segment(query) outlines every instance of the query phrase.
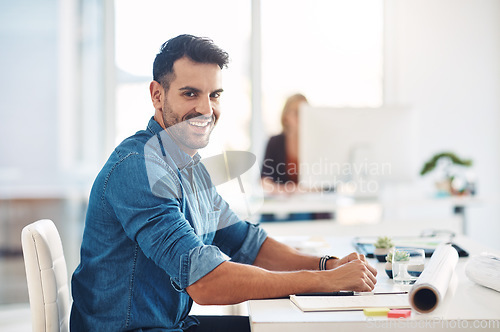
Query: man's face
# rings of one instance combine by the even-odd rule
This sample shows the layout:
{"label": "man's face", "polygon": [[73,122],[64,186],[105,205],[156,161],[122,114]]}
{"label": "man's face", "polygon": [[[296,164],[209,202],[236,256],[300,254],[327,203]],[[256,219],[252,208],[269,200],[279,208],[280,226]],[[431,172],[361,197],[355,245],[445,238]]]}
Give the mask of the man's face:
{"label": "man's face", "polygon": [[[157,103],[159,107],[155,104],[156,111],[155,118],[167,131],[177,143],[181,149],[190,155],[194,155],[198,149],[204,148],[208,144],[210,134],[220,114],[219,101],[222,91],[221,68],[216,64],[197,63],[186,57],[177,60],[173,65],[174,76],[167,91],[163,90],[162,100]],[[160,114],[161,120],[157,119]]]}

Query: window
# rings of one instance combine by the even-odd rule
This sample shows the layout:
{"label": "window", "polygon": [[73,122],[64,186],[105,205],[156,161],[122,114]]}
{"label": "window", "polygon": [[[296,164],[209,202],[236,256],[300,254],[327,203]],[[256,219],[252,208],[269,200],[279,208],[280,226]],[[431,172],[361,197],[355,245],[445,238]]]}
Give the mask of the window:
{"label": "window", "polygon": [[383,0],[331,0],[327,1],[317,0],[304,1],[296,0],[262,1],[262,86],[264,123],[269,132],[279,132],[281,110],[286,99],[290,94],[303,93],[313,106],[363,107],[381,107],[383,92]]}

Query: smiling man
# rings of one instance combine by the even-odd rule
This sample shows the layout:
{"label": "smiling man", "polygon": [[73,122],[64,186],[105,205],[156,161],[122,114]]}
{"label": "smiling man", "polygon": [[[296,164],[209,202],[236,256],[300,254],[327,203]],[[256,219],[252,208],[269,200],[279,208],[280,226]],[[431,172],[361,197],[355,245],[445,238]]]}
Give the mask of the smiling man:
{"label": "smiling man", "polygon": [[248,317],[230,316],[188,316],[194,299],[199,304],[232,304],[251,299],[280,297],[296,293],[346,290],[371,291],[376,283],[376,270],[366,262],[364,257],[354,253],[342,258],[305,255],[272,239],[258,226],[239,220],[215,189],[197,151],[208,144],[210,135],[220,115],[220,99],[222,92],[221,74],[228,61],[228,55],[210,40],[183,34],[164,43],[154,62],[150,93],[155,112],[146,129],[124,140],[113,152],[94,182],[89,201],[81,250],[81,261],[72,278],[73,305],[71,315],[71,331],[249,331]]}
{"label": "smiling man", "polygon": [[193,156],[197,150],[204,147],[208,144],[210,134],[220,114],[219,102],[222,91],[221,69],[217,63],[199,63],[187,57],[182,57],[173,64],[172,73],[156,78],[150,85],[150,91],[156,112],[154,118],[169,134],[182,150]]}

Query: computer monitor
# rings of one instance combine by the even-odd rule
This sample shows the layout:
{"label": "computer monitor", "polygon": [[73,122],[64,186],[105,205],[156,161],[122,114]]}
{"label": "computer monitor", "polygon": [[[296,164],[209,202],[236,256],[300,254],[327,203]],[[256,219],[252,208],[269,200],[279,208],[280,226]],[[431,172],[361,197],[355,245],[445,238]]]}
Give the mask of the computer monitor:
{"label": "computer monitor", "polygon": [[415,160],[417,139],[416,132],[416,124],[413,112],[407,108],[341,108],[315,107],[308,105],[303,105],[300,110],[299,149],[299,180],[302,186],[318,189],[331,189],[340,190],[357,195],[377,195],[382,185],[389,183],[407,182],[414,179],[418,173]]}

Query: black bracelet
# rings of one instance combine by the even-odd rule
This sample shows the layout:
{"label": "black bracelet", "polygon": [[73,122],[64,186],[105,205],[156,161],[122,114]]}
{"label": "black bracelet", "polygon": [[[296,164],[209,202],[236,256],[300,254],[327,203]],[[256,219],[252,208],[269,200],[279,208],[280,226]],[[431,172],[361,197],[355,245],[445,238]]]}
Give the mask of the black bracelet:
{"label": "black bracelet", "polygon": [[322,271],[327,270],[326,268],[326,264],[328,260],[333,259],[338,259],[338,257],[328,255],[324,255],[326,256],[321,257],[319,263],[319,270]]}

